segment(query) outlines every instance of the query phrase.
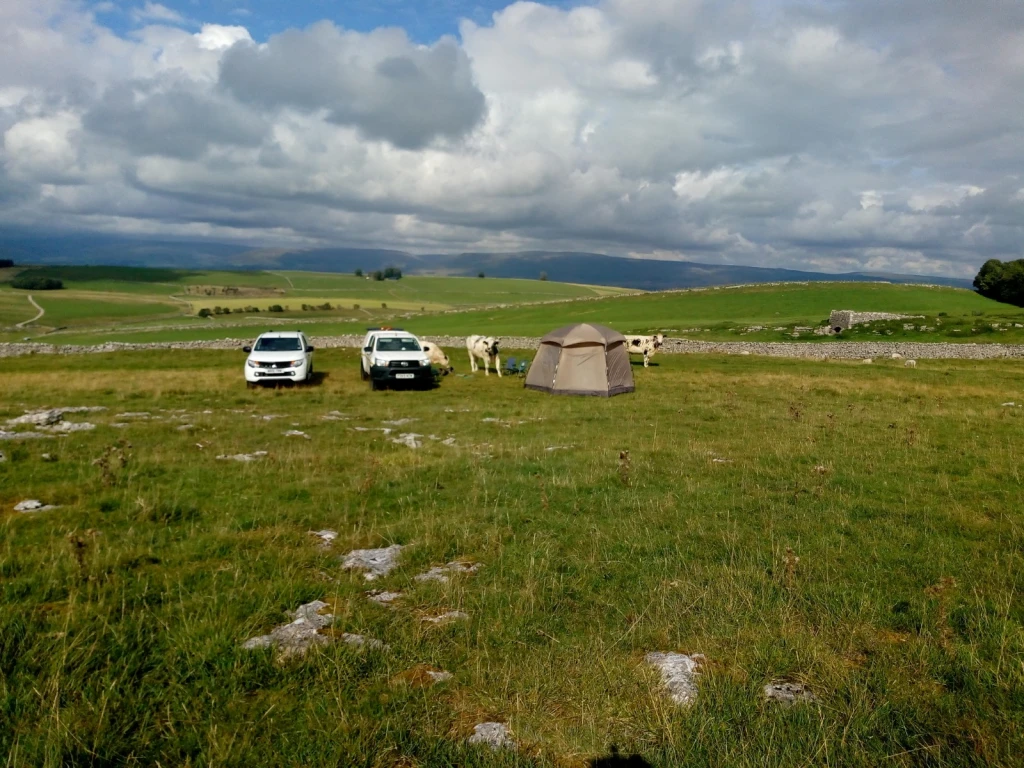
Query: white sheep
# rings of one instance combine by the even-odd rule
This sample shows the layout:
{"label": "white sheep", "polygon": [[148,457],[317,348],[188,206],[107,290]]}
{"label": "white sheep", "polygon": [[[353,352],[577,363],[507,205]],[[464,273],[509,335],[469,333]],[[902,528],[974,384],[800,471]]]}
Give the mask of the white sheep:
{"label": "white sheep", "polygon": [[905,361],[904,366],[907,368],[916,368],[916,364],[917,364],[916,360],[912,359],[909,359]]}
{"label": "white sheep", "polygon": [[896,352],[893,352],[890,356],[892,360],[899,360],[903,359],[903,357],[900,353]]}
{"label": "white sheep", "polygon": [[870,358],[866,358],[861,361],[863,365],[864,364],[872,364],[874,359]]}

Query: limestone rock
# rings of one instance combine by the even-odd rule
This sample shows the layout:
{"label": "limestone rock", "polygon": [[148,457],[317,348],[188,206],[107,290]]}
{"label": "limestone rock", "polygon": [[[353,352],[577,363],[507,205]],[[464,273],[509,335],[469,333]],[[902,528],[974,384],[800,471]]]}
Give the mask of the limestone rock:
{"label": "limestone rock", "polygon": [[651,652],[646,655],[645,660],[660,671],[663,683],[673,701],[679,705],[688,706],[694,702],[698,693],[697,680],[700,674],[700,668],[705,661],[705,657],[701,654],[689,655],[671,652]]}
{"label": "limestone rock", "polygon": [[365,577],[369,581],[388,574],[398,566],[397,559],[404,546],[395,544],[384,548],[354,550],[342,557],[342,568],[348,570],[366,570]]}

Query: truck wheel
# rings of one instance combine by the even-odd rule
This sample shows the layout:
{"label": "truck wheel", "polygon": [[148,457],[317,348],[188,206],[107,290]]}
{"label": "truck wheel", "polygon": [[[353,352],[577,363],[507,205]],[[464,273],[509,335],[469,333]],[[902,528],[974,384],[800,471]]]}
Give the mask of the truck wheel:
{"label": "truck wheel", "polygon": [[369,376],[363,367],[360,361],[359,366],[361,380],[366,381],[369,377]]}
{"label": "truck wheel", "polygon": [[382,383],[372,379],[370,381],[371,391],[377,391],[383,389]]}

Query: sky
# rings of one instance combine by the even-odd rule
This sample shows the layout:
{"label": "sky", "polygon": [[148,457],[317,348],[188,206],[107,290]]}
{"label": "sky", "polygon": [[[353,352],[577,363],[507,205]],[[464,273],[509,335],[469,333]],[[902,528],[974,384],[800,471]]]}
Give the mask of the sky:
{"label": "sky", "polygon": [[281,248],[336,246],[395,248],[416,252],[579,250],[625,256],[835,271],[867,270],[972,277],[984,260],[1024,258],[1024,4],[1014,0],[717,0],[599,0],[588,4],[445,0],[292,1],[268,0],[6,0],[0,4],[0,229],[199,238]]}

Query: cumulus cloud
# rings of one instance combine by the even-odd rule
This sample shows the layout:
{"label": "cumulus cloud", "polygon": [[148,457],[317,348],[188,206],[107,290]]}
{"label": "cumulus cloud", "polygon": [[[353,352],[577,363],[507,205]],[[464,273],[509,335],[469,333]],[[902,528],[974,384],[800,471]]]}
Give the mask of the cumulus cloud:
{"label": "cumulus cloud", "polygon": [[321,113],[331,123],[356,127],[369,139],[384,139],[401,148],[421,148],[438,137],[458,138],[470,131],[484,113],[484,97],[474,84],[468,58],[453,39],[446,38],[429,47],[413,45],[401,29],[385,29],[366,34],[342,31],[329,22],[321,22],[303,31],[291,30],[272,37],[265,45],[239,45],[226,52],[221,64],[221,84],[241,101],[270,109],[288,107],[311,113]]}
{"label": "cumulus cloud", "polygon": [[460,36],[418,45],[397,27],[357,33],[324,21],[305,29],[285,29],[257,43],[245,27],[196,23],[191,33],[178,14],[154,2],[136,7],[133,17],[146,25],[124,38],[103,25],[103,16],[74,0],[15,0],[0,7],[0,137],[0,223],[235,238],[255,243],[328,243],[431,250],[573,249],[839,271],[865,269],[971,275],[985,259],[1022,257],[1024,196],[1024,5],[978,0],[967,15],[957,5],[926,0],[769,4],[738,0],[605,0],[571,9],[518,1],[496,12],[487,23],[461,22]]}

